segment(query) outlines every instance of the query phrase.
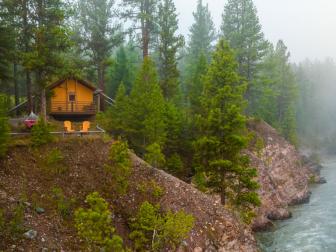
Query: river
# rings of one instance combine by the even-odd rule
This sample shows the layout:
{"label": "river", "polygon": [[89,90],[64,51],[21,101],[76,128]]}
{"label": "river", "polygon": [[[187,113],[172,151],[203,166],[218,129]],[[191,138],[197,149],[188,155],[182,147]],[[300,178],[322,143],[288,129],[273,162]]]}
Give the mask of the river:
{"label": "river", "polygon": [[260,244],[261,250],[264,252],[336,252],[336,161],[328,161],[327,163],[323,164],[324,168],[321,173],[327,179],[328,183],[321,185],[314,185],[311,189],[313,193],[310,202],[307,204],[291,208],[294,217],[285,221],[276,222],[276,227],[273,231],[260,233],[257,234],[257,238]]}

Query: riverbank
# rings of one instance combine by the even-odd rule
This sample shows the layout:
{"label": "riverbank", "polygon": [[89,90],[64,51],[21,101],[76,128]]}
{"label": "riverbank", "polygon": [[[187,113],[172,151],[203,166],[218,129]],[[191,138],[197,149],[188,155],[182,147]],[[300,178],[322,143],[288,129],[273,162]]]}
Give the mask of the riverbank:
{"label": "riverbank", "polygon": [[256,236],[259,242],[262,252],[269,252],[277,251],[286,252],[302,252],[306,251],[323,252],[334,252],[336,247],[336,195],[335,191],[336,179],[336,159],[330,159],[323,164],[324,169],[322,169],[321,174],[323,176],[328,180],[328,184],[318,185],[312,185],[310,188],[313,193],[309,202],[309,203],[299,206],[291,207],[290,210],[292,213],[292,218],[284,221],[275,222],[275,227],[273,230],[257,234]]}

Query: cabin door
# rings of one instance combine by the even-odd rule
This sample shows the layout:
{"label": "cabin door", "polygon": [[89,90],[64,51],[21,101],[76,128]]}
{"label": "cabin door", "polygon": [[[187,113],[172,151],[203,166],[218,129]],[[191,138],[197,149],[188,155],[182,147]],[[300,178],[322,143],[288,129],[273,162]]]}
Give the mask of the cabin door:
{"label": "cabin door", "polygon": [[68,96],[69,106],[70,104],[70,110],[71,112],[75,112],[76,108],[75,109],[76,101],[76,94],[74,92],[70,92]]}

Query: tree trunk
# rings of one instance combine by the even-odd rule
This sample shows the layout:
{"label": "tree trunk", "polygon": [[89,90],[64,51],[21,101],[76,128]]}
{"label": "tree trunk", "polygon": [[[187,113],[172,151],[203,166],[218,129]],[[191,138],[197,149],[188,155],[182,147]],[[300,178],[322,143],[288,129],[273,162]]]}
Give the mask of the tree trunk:
{"label": "tree trunk", "polygon": [[44,88],[42,88],[41,93],[41,116],[44,122],[48,121],[47,120],[47,115],[46,100],[46,89]]}
{"label": "tree trunk", "polygon": [[[105,90],[105,83],[104,79],[105,75],[105,65],[104,67],[103,63],[99,63],[97,71],[98,75],[98,86],[104,94]],[[101,96],[100,99],[100,110],[104,111],[105,106],[104,97]]]}
{"label": "tree trunk", "polygon": [[[28,16],[28,0],[24,0],[22,4],[23,9],[22,11],[23,25],[24,41],[25,51],[26,53],[29,52],[29,41],[30,35],[29,35]],[[26,69],[26,87],[27,105],[28,113],[32,112],[33,110],[32,91],[31,80],[30,76],[30,72]]]}
{"label": "tree trunk", "polygon": [[223,190],[220,195],[221,199],[221,204],[224,205],[226,204],[226,194],[225,190]]}
{"label": "tree trunk", "polygon": [[18,63],[14,62],[13,67],[13,76],[14,88],[15,104],[16,106],[19,105],[19,92],[18,83],[17,74],[18,76],[17,71],[17,64]]}
{"label": "tree trunk", "polygon": [[141,7],[141,12],[143,13],[143,17],[141,19],[142,40],[143,46],[142,44],[143,54],[143,58],[146,58],[149,54],[149,23],[147,15],[148,15],[148,11],[149,5],[148,0],[145,0]]}
{"label": "tree trunk", "polygon": [[31,80],[29,71],[26,71],[26,84],[27,100],[27,105],[28,113],[32,112],[33,110],[33,104],[32,93]]}

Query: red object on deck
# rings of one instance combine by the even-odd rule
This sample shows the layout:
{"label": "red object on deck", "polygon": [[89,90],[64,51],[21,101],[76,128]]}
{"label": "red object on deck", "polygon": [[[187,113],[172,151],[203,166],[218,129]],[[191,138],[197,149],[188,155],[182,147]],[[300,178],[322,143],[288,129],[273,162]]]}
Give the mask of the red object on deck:
{"label": "red object on deck", "polygon": [[24,123],[28,128],[32,128],[36,123],[37,125],[37,120],[35,119],[26,119],[24,122]]}

